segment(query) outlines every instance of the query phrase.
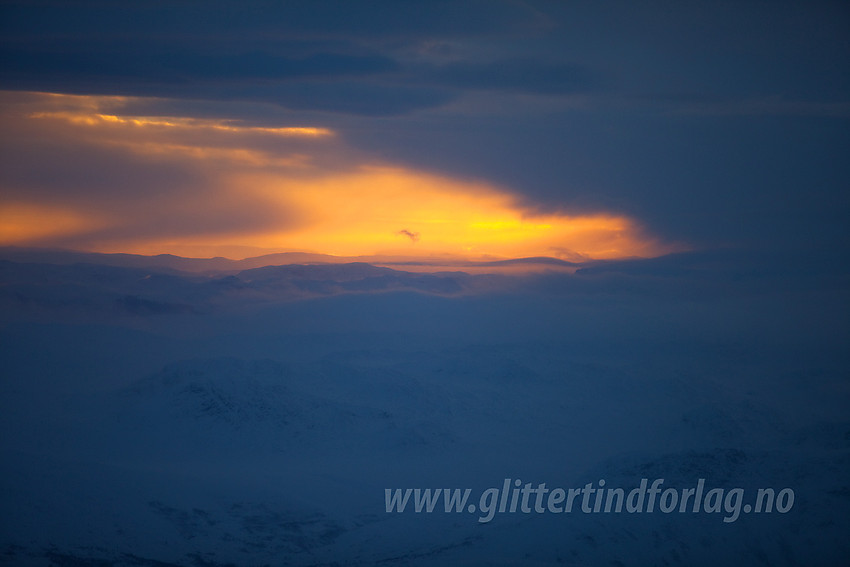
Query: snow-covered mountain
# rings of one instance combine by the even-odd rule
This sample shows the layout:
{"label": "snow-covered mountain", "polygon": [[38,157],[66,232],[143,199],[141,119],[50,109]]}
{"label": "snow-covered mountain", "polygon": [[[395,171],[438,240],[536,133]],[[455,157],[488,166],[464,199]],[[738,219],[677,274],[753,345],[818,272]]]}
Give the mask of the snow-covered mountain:
{"label": "snow-covered mountain", "polygon": [[[600,266],[575,273],[481,276],[458,273],[417,274],[364,264],[268,266],[212,276],[97,264],[1,263],[0,448],[0,564],[15,565],[664,565],[840,565],[850,554],[846,536],[850,506],[850,389],[847,381],[845,276],[829,271],[746,271],[744,263],[683,257]],[[605,480],[607,487],[635,488],[642,479],[664,479],[664,487],[690,488],[703,478],[707,488],[792,488],[796,498],[788,513],[740,514],[733,523],[722,521],[731,513],[609,513],[497,513],[486,523],[477,512],[386,513],[385,488],[471,488],[470,502],[507,479],[567,489]]]}

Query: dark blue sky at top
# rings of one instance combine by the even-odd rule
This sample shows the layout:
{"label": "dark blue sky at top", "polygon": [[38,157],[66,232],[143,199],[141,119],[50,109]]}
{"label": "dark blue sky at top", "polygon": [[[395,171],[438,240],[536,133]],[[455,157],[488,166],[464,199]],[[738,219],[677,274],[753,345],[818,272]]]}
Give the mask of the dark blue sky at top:
{"label": "dark blue sky at top", "polygon": [[351,145],[379,159],[457,176],[489,180],[524,195],[533,206],[570,211],[612,211],[634,216],[660,237],[701,247],[732,245],[844,257],[847,249],[850,193],[850,6],[841,2],[503,2],[498,1],[360,2],[12,2],[0,4],[0,89],[158,97],[145,103],[144,113],[236,118],[259,124],[307,124],[334,128]]}

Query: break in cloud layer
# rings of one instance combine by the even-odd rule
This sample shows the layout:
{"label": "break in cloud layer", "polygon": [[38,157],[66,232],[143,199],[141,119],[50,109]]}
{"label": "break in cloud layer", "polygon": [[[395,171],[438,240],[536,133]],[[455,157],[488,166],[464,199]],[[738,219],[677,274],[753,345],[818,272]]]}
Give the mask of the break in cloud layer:
{"label": "break in cloud layer", "polygon": [[[484,180],[491,190],[513,196],[513,212],[567,211],[575,215],[638,219],[664,242],[684,241],[694,246],[741,245],[788,251],[832,250],[847,239],[850,128],[850,44],[847,40],[850,12],[842,2],[671,2],[663,5],[620,1],[461,0],[352,2],[332,0],[175,2],[12,0],[0,3],[0,90],[73,94],[91,97],[92,124],[76,121],[56,102],[32,99],[27,120],[6,102],[3,160],[10,166],[3,197],[7,212],[15,204],[16,235],[35,224],[34,202],[51,207],[50,239],[76,231],[67,245],[137,243],[146,218],[166,242],[265,235],[262,245],[275,245],[311,217],[267,188],[320,177],[353,183],[360,166],[405,173],[408,187],[428,172],[432,181]],[[424,249],[435,233],[404,224],[390,228],[399,244],[364,235],[360,226],[355,241],[382,249],[402,245]],[[256,128],[321,127],[333,134],[309,138]],[[594,238],[589,250],[624,249],[623,244]],[[331,241],[337,225],[328,221],[322,234]],[[401,231],[422,232],[419,243],[403,236]],[[236,199],[234,183],[251,194]],[[154,119],[145,123],[120,122],[131,117]],[[132,199],[143,186],[150,197]]]}
{"label": "break in cloud layer", "polygon": [[607,213],[573,215],[529,209],[514,195],[489,183],[454,178],[377,161],[352,151],[333,130],[315,125],[259,126],[231,120],[127,114],[128,108],[145,104],[137,99],[32,93],[5,93],[2,126],[10,135],[3,141],[1,182],[5,192],[0,211],[2,244],[60,246],[110,252],[187,253],[203,249],[224,254],[238,246],[269,250],[301,250],[340,255],[383,254],[408,255],[451,255],[473,258],[547,255],[570,259],[658,255],[672,249],[644,235],[632,219]]}

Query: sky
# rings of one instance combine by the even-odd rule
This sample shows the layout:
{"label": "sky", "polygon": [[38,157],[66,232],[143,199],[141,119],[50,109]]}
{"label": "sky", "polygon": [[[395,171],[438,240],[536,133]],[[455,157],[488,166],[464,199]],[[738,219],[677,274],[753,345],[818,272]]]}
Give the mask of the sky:
{"label": "sky", "polygon": [[841,2],[549,2],[545,1],[209,2],[57,2],[45,0],[0,3],[0,246],[62,247],[87,251],[243,258],[268,252],[300,251],[339,255],[447,256],[480,259],[549,256],[571,261],[654,256],[692,250],[731,248],[847,260],[850,166],[850,7]]}
{"label": "sky", "polygon": [[[7,562],[54,564],[494,564],[746,564],[837,564],[848,555],[850,378],[850,1],[801,0],[0,0],[0,511],[0,547]],[[500,486],[505,477],[569,488],[602,481],[631,490],[643,475],[666,479],[667,485],[793,489],[799,495],[792,513],[752,516],[728,525],[716,514],[503,515],[484,527],[474,515],[385,515],[384,489]]]}

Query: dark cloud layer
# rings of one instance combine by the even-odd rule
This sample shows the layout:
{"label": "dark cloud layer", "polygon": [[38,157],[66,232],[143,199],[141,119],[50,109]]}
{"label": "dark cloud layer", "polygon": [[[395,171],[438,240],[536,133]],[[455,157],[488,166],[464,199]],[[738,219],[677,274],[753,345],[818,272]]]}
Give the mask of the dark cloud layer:
{"label": "dark cloud layer", "polygon": [[24,83],[40,76],[48,76],[55,80],[81,83],[89,81],[95,84],[107,78],[115,80],[154,84],[160,83],[225,80],[239,81],[260,80],[282,80],[318,77],[338,77],[379,74],[395,70],[398,66],[393,59],[377,55],[349,55],[338,53],[321,52],[301,57],[286,57],[263,51],[253,51],[234,53],[214,53],[194,51],[185,44],[149,44],[145,42],[103,41],[95,42],[70,41],[53,43],[47,48],[31,45],[17,46],[13,43],[4,48],[4,78],[11,83]]}
{"label": "dark cloud layer", "polygon": [[58,37],[68,34],[106,38],[141,36],[148,38],[180,38],[189,41],[204,37],[225,41],[237,37],[241,40],[258,41],[269,38],[286,39],[294,37],[389,38],[472,36],[486,36],[548,26],[546,16],[530,4],[521,2],[478,0],[433,0],[429,2],[410,0],[382,0],[360,3],[343,0],[301,0],[290,2],[263,0],[236,3],[225,0],[213,0],[201,3],[160,0],[127,3],[93,0],[70,3],[59,0],[15,0],[4,3],[4,13],[8,16],[6,28],[15,39],[43,34],[49,37]]}
{"label": "dark cloud layer", "polygon": [[428,70],[423,73],[428,79],[437,83],[464,89],[503,90],[515,92],[554,95],[587,92],[597,90],[600,81],[591,70],[581,66],[562,63],[552,63],[530,59],[502,59],[485,63],[461,62],[454,62]]}
{"label": "dark cloud layer", "polygon": [[504,88],[535,93],[583,92],[602,80],[624,95],[660,100],[722,100],[737,96],[782,96],[792,98],[844,100],[850,81],[845,74],[848,52],[845,30],[850,16],[838,3],[750,3],[739,5],[706,2],[639,6],[629,2],[575,3],[503,2],[212,2],[132,2],[4,2],[2,9],[2,83],[8,88],[92,89],[106,95],[118,88],[141,88],[148,95],[159,89],[173,97],[178,85],[186,96],[197,96],[205,87],[228,85],[247,94],[262,81],[359,77],[383,84],[420,86],[431,81],[457,88]]}
{"label": "dark cloud layer", "polygon": [[295,108],[365,115],[396,115],[443,104],[458,96],[449,90],[489,87],[537,91],[573,89],[582,84],[571,68],[563,77],[564,66],[494,60],[454,62],[437,67],[426,57],[424,61],[410,61],[410,54],[438,42],[465,42],[471,39],[499,40],[547,28],[545,16],[531,6],[509,2],[324,2],[180,3],[96,3],[13,2],[3,5],[0,84],[8,89],[205,99],[258,100]]}

